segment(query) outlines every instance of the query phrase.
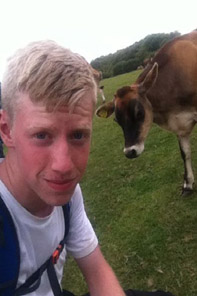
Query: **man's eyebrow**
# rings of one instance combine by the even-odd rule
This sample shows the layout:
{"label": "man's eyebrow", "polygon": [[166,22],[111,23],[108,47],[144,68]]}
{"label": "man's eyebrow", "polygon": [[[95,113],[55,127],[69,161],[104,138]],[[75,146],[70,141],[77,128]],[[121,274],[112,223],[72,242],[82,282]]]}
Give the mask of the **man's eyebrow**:
{"label": "man's eyebrow", "polygon": [[33,125],[28,127],[28,130],[30,131],[33,130],[31,131],[38,130],[54,130],[57,128],[53,125],[47,125],[41,124],[43,125]]}
{"label": "man's eyebrow", "polygon": [[[43,125],[45,124],[39,125],[39,124],[37,125],[33,125],[29,127],[28,126],[28,130],[32,131],[37,130],[56,130],[59,128],[52,124]],[[72,126],[71,130],[77,130],[86,131],[90,131],[92,130],[92,126],[88,124],[83,124],[85,125],[77,126]]]}

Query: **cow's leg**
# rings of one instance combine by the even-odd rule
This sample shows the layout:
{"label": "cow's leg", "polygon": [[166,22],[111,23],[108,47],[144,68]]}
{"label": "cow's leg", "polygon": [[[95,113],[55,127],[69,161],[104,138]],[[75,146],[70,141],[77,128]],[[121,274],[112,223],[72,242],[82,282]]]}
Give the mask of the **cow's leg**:
{"label": "cow's leg", "polygon": [[190,144],[189,135],[185,136],[178,136],[179,145],[181,153],[182,158],[184,163],[184,181],[182,193],[183,195],[187,195],[193,191],[194,176],[193,173],[191,161],[191,151]]}

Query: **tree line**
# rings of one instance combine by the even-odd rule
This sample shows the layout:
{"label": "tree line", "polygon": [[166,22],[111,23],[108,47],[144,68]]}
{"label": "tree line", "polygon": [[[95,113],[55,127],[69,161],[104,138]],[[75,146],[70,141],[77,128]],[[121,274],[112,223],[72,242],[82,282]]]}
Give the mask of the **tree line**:
{"label": "tree line", "polygon": [[147,36],[143,39],[124,49],[119,50],[115,53],[104,56],[97,58],[91,62],[92,67],[102,72],[103,78],[107,78],[115,76],[121,74],[133,71],[140,67],[143,67],[150,58],[154,56],[155,52],[159,49],[166,43],[176,37],[181,35],[176,31],[167,34],[165,33],[152,34]]}

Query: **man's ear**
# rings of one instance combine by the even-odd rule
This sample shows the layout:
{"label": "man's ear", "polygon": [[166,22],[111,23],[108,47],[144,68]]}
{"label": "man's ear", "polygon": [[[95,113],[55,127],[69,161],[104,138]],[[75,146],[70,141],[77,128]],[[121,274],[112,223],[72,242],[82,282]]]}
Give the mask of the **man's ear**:
{"label": "man's ear", "polygon": [[112,115],[115,109],[115,106],[114,101],[110,101],[110,102],[104,104],[97,108],[99,109],[96,110],[96,114],[98,117],[107,118]]}
{"label": "man's ear", "polygon": [[13,145],[11,129],[11,122],[10,118],[5,110],[0,110],[0,131],[1,137],[4,143],[7,147],[12,147]]}

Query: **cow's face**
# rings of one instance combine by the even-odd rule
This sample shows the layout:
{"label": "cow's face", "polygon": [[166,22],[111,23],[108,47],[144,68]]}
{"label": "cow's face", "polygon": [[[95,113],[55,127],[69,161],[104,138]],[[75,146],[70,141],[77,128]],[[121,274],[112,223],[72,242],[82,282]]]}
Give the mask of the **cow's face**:
{"label": "cow's face", "polygon": [[107,118],[113,113],[115,113],[115,120],[121,127],[123,131],[125,141],[124,154],[129,158],[134,158],[138,156],[143,152],[144,148],[144,142],[146,138],[151,125],[153,119],[152,112],[152,108],[150,103],[146,97],[146,93],[155,81],[157,74],[157,65],[150,70],[142,83],[124,87],[118,90],[114,97],[114,100],[99,107],[96,112],[98,116]]}
{"label": "cow's face", "polygon": [[125,141],[124,154],[129,158],[134,158],[138,156],[143,152],[144,148],[144,142],[147,135],[152,122],[152,113],[151,106],[148,100],[141,99],[138,94],[138,86],[134,85],[130,87],[124,87],[118,90],[114,100],[115,108],[114,113],[115,111],[115,120],[121,127],[123,131]]}

